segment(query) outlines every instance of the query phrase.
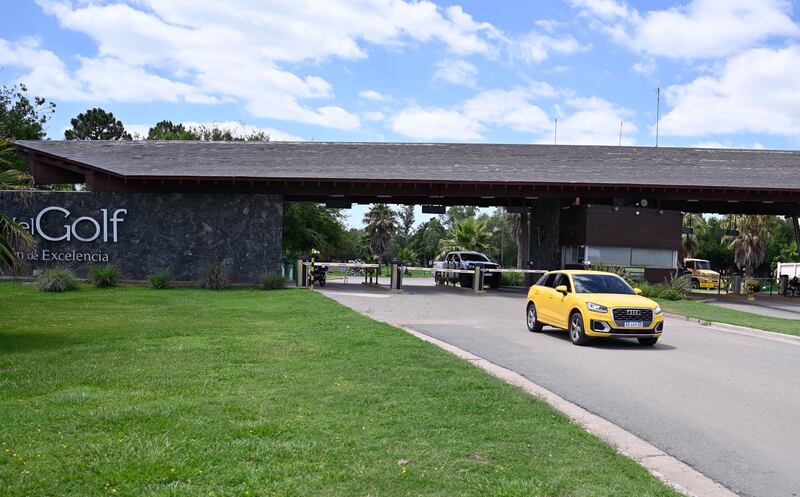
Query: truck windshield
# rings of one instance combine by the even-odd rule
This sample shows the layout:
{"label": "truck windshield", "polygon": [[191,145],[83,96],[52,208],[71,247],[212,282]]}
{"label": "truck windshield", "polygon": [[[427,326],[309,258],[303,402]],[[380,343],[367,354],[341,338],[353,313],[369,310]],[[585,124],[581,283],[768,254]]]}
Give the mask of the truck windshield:
{"label": "truck windshield", "polygon": [[635,293],[631,287],[621,278],[617,276],[600,274],[595,275],[587,274],[580,274],[578,275],[573,275],[574,286],[577,293],[591,293],[614,294],[626,294],[630,295]]}
{"label": "truck windshield", "polygon": [[484,256],[485,255],[474,253],[463,253],[459,255],[461,255],[461,259],[464,261],[476,261],[485,262],[489,260]]}
{"label": "truck windshield", "polygon": [[698,261],[694,261],[696,270],[697,269],[706,270],[710,270],[710,262],[706,260],[696,260]]}

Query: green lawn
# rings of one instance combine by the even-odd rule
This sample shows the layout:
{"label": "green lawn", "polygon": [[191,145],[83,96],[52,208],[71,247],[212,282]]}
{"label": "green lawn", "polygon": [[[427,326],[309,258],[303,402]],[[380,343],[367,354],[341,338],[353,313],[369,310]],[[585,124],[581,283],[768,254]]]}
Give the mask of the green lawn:
{"label": "green lawn", "polygon": [[786,334],[800,336],[800,320],[795,320],[762,316],[757,314],[723,308],[710,304],[687,300],[671,301],[657,299],[659,303],[666,312],[682,315],[705,321],[725,323]]}
{"label": "green lawn", "polygon": [[65,294],[45,294],[19,284],[0,283],[0,483],[2,497],[118,495],[135,496],[411,496],[677,496],[643,469],[539,401],[468,364],[393,327],[369,319],[307,289],[278,291],[177,289],[160,291],[137,287],[97,290],[86,287]]}

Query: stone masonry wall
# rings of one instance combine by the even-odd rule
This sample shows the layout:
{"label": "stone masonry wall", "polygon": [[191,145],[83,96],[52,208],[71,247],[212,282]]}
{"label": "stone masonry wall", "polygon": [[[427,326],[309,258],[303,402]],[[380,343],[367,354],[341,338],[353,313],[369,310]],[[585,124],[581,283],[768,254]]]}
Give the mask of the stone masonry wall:
{"label": "stone masonry wall", "polygon": [[280,272],[282,245],[283,205],[281,196],[257,194],[170,194],[148,193],[37,192],[0,191],[0,211],[15,218],[33,232],[38,244],[36,248],[23,254],[30,272],[36,269],[55,266],[69,267],[84,276],[92,265],[108,263],[118,265],[125,279],[143,279],[150,273],[169,270],[176,280],[195,280],[203,269],[211,265],[226,264],[230,269],[234,281],[244,282],[255,281],[266,272]]}

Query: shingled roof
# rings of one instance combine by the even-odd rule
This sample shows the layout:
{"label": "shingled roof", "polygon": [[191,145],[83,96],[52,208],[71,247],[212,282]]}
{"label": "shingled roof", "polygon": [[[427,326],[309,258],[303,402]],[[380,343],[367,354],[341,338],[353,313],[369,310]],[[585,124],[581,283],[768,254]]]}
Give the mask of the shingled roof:
{"label": "shingled roof", "polygon": [[122,178],[185,179],[362,181],[503,183],[513,184],[594,185],[680,187],[689,185],[709,188],[774,190],[800,192],[800,151],[787,151],[550,145],[286,142],[116,141],[19,141],[15,145],[28,156],[53,159]]}

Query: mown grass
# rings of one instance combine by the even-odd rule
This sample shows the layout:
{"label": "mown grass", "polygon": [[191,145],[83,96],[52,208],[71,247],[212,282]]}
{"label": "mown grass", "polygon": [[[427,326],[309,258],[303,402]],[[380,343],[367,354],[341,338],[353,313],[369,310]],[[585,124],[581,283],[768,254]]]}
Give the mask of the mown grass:
{"label": "mown grass", "polygon": [[724,308],[707,303],[698,302],[687,300],[672,301],[657,299],[659,303],[666,312],[682,315],[709,322],[719,322],[790,335],[800,336],[800,320],[796,320],[770,317],[752,313]]}
{"label": "mown grass", "polygon": [[174,289],[157,291],[137,286],[98,290],[83,286],[77,291],[50,295],[19,284],[0,283],[0,488],[4,497],[41,495],[210,496],[671,496],[678,495],[641,468],[539,401],[432,346],[390,326],[370,320],[318,294],[302,290],[283,291]]}

